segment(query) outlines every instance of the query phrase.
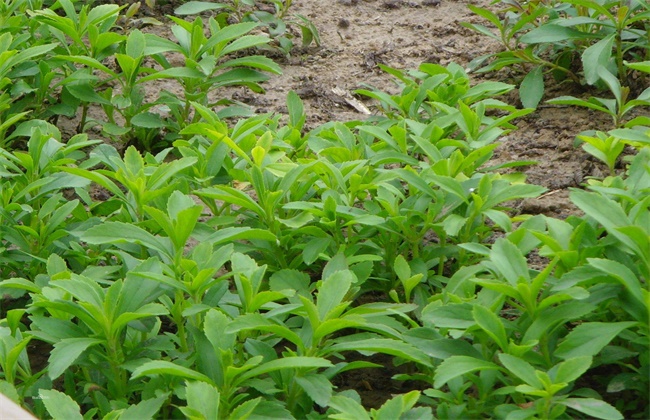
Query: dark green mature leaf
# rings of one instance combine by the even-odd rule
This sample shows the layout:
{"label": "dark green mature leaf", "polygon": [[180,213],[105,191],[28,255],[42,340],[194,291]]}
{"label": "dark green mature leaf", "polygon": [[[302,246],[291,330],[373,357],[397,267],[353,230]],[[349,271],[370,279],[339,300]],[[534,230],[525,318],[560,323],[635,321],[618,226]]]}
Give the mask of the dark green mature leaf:
{"label": "dark green mature leaf", "polygon": [[331,399],[333,391],[333,386],[329,380],[324,375],[316,374],[309,374],[304,376],[297,376],[295,379],[298,384],[315,403],[322,407],[326,407]]}
{"label": "dark green mature leaf", "polygon": [[568,359],[583,356],[593,356],[597,354],[615,337],[624,330],[638,324],[635,322],[618,322],[614,323],[594,322],[580,324],[570,332],[560,344],[554,354],[563,359]]}
{"label": "dark green mature leaf", "polygon": [[169,242],[165,239],[156,237],[138,226],[121,222],[107,222],[93,227],[80,234],[80,239],[91,244],[106,244],[129,243],[136,243],[150,248],[159,252],[164,255],[172,255],[170,248],[165,242]]}
{"label": "dark green mature leaf", "polygon": [[542,66],[537,66],[525,76],[520,86],[519,90],[521,102],[525,108],[536,108],[543,96],[544,92],[544,87],[543,70]]}
{"label": "dark green mature leaf", "polygon": [[475,304],[472,312],[475,322],[498,344],[502,351],[507,351],[508,347],[508,340],[504,326],[499,317],[490,310],[479,304]]}
{"label": "dark green mature leaf", "polygon": [[69,396],[56,390],[51,390],[41,389],[39,391],[39,395],[48,412],[54,420],[84,420],[80,412],[81,411],[79,405]]}
{"label": "dark green mature leaf", "polygon": [[441,363],[436,370],[434,377],[434,388],[440,388],[450,380],[471,372],[486,370],[496,370],[500,368],[497,365],[488,361],[467,356],[452,356]]}
{"label": "dark green mature leaf", "polygon": [[600,78],[598,74],[598,68],[602,67],[606,68],[612,56],[612,49],[615,37],[615,33],[612,34],[600,40],[588,48],[584,51],[581,58],[583,65],[584,73],[586,82],[591,85],[595,84]]}
{"label": "dark green mature leaf", "polygon": [[469,303],[447,304],[448,305],[437,306],[429,305],[425,307],[422,313],[422,320],[425,326],[433,326],[441,328],[466,329],[476,324],[472,311],[474,306]]}
{"label": "dark green mature leaf", "polygon": [[498,354],[499,359],[506,369],[526,383],[531,386],[538,389],[544,389],[544,385],[535,373],[535,368],[527,362],[517,357],[507,354]]}
{"label": "dark green mature leaf", "polygon": [[614,407],[604,401],[592,398],[568,398],[557,402],[592,417],[602,419],[613,420],[624,419],[623,415]]}
{"label": "dark green mature leaf", "polygon": [[138,127],[149,128],[161,128],[165,126],[165,125],[160,115],[149,112],[144,112],[134,116],[131,120],[131,124]]}
{"label": "dark green mature leaf", "polygon": [[371,339],[352,340],[338,343],[333,345],[328,348],[328,352],[353,351],[363,351],[378,352],[395,356],[429,366],[431,365],[430,359],[426,354],[415,347],[407,343],[391,339],[377,338],[369,338]]}
{"label": "dark green mature leaf", "polygon": [[621,283],[630,294],[642,305],[648,306],[646,299],[644,299],[644,291],[640,279],[626,266],[616,261],[597,258],[588,258],[589,265],[607,274]]}
{"label": "dark green mature leaf", "polygon": [[532,30],[524,35],[520,37],[520,41],[524,43],[530,44],[551,43],[569,40],[576,38],[582,38],[589,37],[588,35],[580,31],[571,28],[553,24],[546,24],[544,25]]}
{"label": "dark green mature leaf", "polygon": [[55,379],[62,375],[86,349],[93,345],[100,344],[104,341],[92,338],[68,338],[62,340],[55,344],[48,360],[48,375],[51,379]]}

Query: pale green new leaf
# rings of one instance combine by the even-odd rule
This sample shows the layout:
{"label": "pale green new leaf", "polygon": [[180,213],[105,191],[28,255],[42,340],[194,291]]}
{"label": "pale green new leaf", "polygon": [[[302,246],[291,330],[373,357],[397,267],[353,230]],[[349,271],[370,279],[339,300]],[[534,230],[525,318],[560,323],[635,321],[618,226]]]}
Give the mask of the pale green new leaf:
{"label": "pale green new leaf", "polygon": [[145,363],[134,370],[132,374],[131,378],[134,379],[144,376],[162,375],[163,374],[175,376],[187,379],[191,379],[208,383],[214,385],[210,378],[200,373],[188,368],[166,361],[156,360]]}
{"label": "pale green new leaf", "polygon": [[333,273],[332,275],[323,280],[321,285],[318,290],[317,305],[320,320],[322,321],[326,319],[331,310],[338,306],[340,304],[347,293],[352,283],[356,281],[354,273],[349,270],[342,270]]}
{"label": "pale green new leaf", "polygon": [[330,399],[330,407],[339,413],[329,415],[330,418],[340,420],[370,420],[370,417],[361,404],[353,399],[343,395],[336,395]]}
{"label": "pale green new leaf", "polygon": [[552,372],[555,372],[554,383],[569,383],[577,379],[588,370],[592,363],[593,359],[589,356],[580,356],[582,357],[571,358],[555,366],[549,373],[552,377]]}
{"label": "pale green new leaf", "polygon": [[129,406],[126,410],[123,411],[119,418],[121,420],[136,420],[155,419],[163,404],[167,399],[170,393],[165,393],[164,395],[157,398],[153,398],[141,401],[137,404]]}
{"label": "pale green new leaf", "polygon": [[237,385],[238,385],[249,379],[274,371],[289,369],[289,370],[296,369],[312,369],[332,366],[332,363],[328,360],[318,357],[311,357],[297,356],[295,357],[287,357],[270,361],[257,366],[243,373],[235,380]]}
{"label": "pale green new leaf", "polygon": [[220,394],[217,388],[205,382],[188,382],[186,386],[186,394],[187,406],[200,412],[206,420],[215,419],[219,418],[219,410]]}

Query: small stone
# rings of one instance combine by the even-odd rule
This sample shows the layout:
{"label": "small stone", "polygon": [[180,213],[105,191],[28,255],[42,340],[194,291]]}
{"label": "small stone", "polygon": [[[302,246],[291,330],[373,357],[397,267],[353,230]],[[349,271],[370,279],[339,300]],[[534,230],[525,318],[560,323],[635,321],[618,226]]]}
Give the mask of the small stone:
{"label": "small stone", "polygon": [[341,18],[338,22],[338,27],[342,29],[345,29],[349,27],[350,26],[350,22],[346,19],[345,18]]}
{"label": "small stone", "polygon": [[441,4],[441,0],[423,0],[422,5],[425,6],[431,6],[436,7],[440,5]]}

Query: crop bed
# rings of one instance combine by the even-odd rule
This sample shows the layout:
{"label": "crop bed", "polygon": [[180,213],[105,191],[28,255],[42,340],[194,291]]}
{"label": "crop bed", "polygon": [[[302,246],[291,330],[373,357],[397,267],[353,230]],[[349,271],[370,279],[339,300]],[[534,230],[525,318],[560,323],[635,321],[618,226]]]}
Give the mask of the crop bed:
{"label": "crop bed", "polygon": [[0,3],[0,393],[39,418],[346,419],[440,418],[610,418],[649,418],[650,140],[650,9],[644,0],[464,1],[339,0],[261,1],[122,3],[15,0]]}

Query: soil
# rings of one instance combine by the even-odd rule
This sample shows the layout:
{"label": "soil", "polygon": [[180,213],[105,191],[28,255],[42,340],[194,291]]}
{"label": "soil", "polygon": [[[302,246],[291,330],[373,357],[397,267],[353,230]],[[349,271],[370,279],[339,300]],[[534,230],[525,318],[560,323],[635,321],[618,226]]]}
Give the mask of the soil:
{"label": "soil", "polygon": [[[348,104],[341,95],[332,91],[337,88],[349,92],[368,85],[387,91],[397,91],[392,77],[376,67],[379,63],[402,69],[416,68],[422,61],[446,65],[453,61],[465,67],[474,58],[500,49],[498,43],[459,25],[462,21],[485,23],[467,8],[468,3],[490,8],[491,0],[294,0],[289,13],[305,16],[318,28],[322,43],[320,47],[296,48],[289,57],[273,57],[282,65],[283,75],[272,77],[265,85],[266,94],[255,94],[243,88],[220,91],[220,95],[248,104],[258,112],[286,113],[285,98],[290,90],[296,91],[305,103],[308,130],[328,121],[362,120],[368,117]],[[521,169],[527,176],[528,182],[544,186],[549,191],[539,198],[524,201],[518,205],[521,212],[564,218],[578,210],[569,201],[569,188],[578,187],[588,176],[601,176],[604,168],[573,143],[575,136],[583,130],[609,129],[610,121],[587,110],[541,105],[537,111],[515,122],[518,128],[502,138],[493,161],[534,160],[538,163]],[[367,407],[378,407],[394,393],[405,392],[400,383],[389,378],[400,371],[390,364],[386,369],[366,369],[347,373],[338,380],[339,389],[353,388],[358,391]],[[478,82],[481,77],[516,84],[522,75],[503,72],[484,76],[472,75]],[[547,92],[547,98],[562,95],[581,95],[580,88],[569,85],[560,85]],[[173,82],[159,81],[150,86],[152,97],[161,89],[174,90]],[[158,19],[167,23],[164,13],[172,14],[173,3],[155,11]],[[164,36],[172,36],[167,25],[143,29]],[[518,100],[515,93],[507,99],[516,106]],[[372,101],[363,101],[369,109],[373,111]],[[74,120],[68,129],[75,129]]]}

